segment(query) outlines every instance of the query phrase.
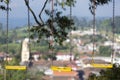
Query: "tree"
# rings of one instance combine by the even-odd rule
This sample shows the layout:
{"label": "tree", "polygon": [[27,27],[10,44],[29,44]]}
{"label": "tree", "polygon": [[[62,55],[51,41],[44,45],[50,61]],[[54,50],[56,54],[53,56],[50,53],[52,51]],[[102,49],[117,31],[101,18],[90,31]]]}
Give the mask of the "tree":
{"label": "tree", "polygon": [[112,51],[112,50],[110,46],[101,46],[100,45],[99,50],[100,55],[105,56],[110,56]]}
{"label": "tree", "polygon": [[[60,11],[53,9],[53,6],[52,8],[53,10],[52,11],[48,10],[46,10],[46,4],[47,6],[48,2],[51,2],[52,4],[52,0],[45,0],[44,3],[43,7],[42,8],[39,12],[39,15],[37,16],[32,8],[29,4],[29,0],[24,0],[27,7],[32,14],[37,24],[37,26],[33,26],[30,31],[38,35],[36,36],[40,39],[44,37],[49,38],[51,35],[53,38],[55,43],[56,42],[60,44],[67,38],[69,37],[67,36],[70,30],[71,31],[73,28],[74,30],[74,27],[70,25],[74,25],[74,24],[73,20],[67,17],[68,16],[64,16],[62,15],[61,17],[61,11]],[[66,6],[74,6],[76,1],[77,0],[63,0],[61,3],[60,0],[53,0],[56,2],[52,5],[55,6],[57,8],[56,6],[62,6],[62,7],[64,10]],[[98,5],[102,5],[107,3],[112,0],[96,0],[95,3],[96,7]],[[47,19],[49,20],[45,21],[42,18],[42,13],[44,12],[45,10],[45,12],[49,18]],[[93,7],[92,3],[90,6],[90,10],[92,11]],[[93,1],[95,0],[90,0],[91,3],[95,2]],[[33,37],[32,35],[31,37]]]}
{"label": "tree", "polygon": [[3,25],[4,24],[0,23],[0,31],[4,30],[3,29]]}
{"label": "tree", "polygon": [[89,0],[91,1],[89,2],[94,2],[95,1],[95,4],[98,5],[103,5],[109,2],[110,1],[112,0]]}
{"label": "tree", "polygon": [[[2,10],[8,10],[6,6],[2,4],[0,4],[0,8]],[[2,3],[9,4],[10,0],[0,0],[0,3]],[[10,9],[10,8],[9,7],[9,9]]]}
{"label": "tree", "polygon": [[97,6],[107,4],[112,0],[90,0],[90,5],[89,3],[90,7],[89,8],[92,14],[94,14],[94,7],[96,9]]}
{"label": "tree", "polygon": [[119,24],[120,20],[120,16],[116,16],[115,19],[115,31],[116,33],[120,33],[120,27],[119,29],[120,23]]}
{"label": "tree", "polygon": [[[51,36],[53,37],[53,41],[58,43],[61,44],[62,44],[63,41],[67,39],[65,38],[69,38],[68,37],[69,30],[70,32],[73,28],[74,30],[74,27],[70,25],[74,25],[74,24],[73,20],[67,17],[68,16],[61,15],[62,13],[63,12],[59,11],[56,9],[50,10],[52,11],[45,9],[45,8],[48,2],[51,2],[51,0],[46,0],[42,8],[42,10],[40,10],[40,12],[37,18],[37,14],[36,16],[35,13],[29,5],[29,1],[28,0],[24,0],[27,7],[29,9],[33,16],[38,26],[33,26],[30,31],[31,31],[38,36],[39,40],[42,38],[50,38]],[[42,16],[43,11],[45,12],[48,17],[48,20],[46,21],[43,20],[41,14]],[[69,2],[64,2],[64,5],[65,3],[68,7],[69,6],[74,4],[73,0],[72,1],[71,0],[67,0],[70,2],[68,3]],[[55,7],[57,8],[58,5],[60,5],[62,4],[58,1],[60,0],[55,0],[57,1],[53,4],[52,4],[53,6],[56,5]],[[71,2],[71,4],[69,3]],[[40,22],[39,20],[40,18]]]}
{"label": "tree", "polygon": [[[2,10],[6,10],[6,7],[4,5],[0,5],[0,9]],[[5,0],[0,0],[0,3],[3,3],[4,1]]]}
{"label": "tree", "polygon": [[120,78],[120,74],[119,76],[120,72],[120,66],[116,64],[114,64],[113,67],[114,68],[102,70],[100,71],[100,75],[98,76],[94,75],[96,74],[91,74],[88,79],[89,80],[119,80]]}

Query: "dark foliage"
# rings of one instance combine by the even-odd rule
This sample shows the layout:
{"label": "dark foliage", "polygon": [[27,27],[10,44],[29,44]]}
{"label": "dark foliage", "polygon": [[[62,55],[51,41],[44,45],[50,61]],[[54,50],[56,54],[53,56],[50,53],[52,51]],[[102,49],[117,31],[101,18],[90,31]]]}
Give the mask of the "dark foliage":
{"label": "dark foliage", "polygon": [[[46,38],[50,38],[52,36],[54,40],[54,42],[56,42],[62,44],[63,41],[67,39],[65,38],[68,38],[68,32],[73,29],[75,28],[71,25],[74,25],[74,23],[72,19],[70,19],[66,16],[61,16],[61,12],[56,12],[53,18],[51,15],[52,15],[50,11],[46,10],[45,9],[46,14],[50,17],[49,18],[46,22],[46,25],[42,26],[44,27],[34,26],[33,29],[32,27],[30,31],[35,33],[33,35],[33,36],[36,35],[40,36],[39,37],[39,39],[46,37]],[[37,31],[37,35],[36,33]]]}
{"label": "dark foliage", "polygon": [[108,4],[111,0],[90,0],[89,9],[93,15],[95,15],[94,10],[94,8],[95,10],[97,6],[100,5]]}
{"label": "dark foliage", "polygon": [[109,69],[105,69],[100,71],[100,75],[98,76],[97,76],[94,74],[92,74],[90,75],[88,80],[119,80],[120,78],[120,74],[119,76],[120,72],[120,65],[116,64],[115,65],[114,63],[113,68]]}

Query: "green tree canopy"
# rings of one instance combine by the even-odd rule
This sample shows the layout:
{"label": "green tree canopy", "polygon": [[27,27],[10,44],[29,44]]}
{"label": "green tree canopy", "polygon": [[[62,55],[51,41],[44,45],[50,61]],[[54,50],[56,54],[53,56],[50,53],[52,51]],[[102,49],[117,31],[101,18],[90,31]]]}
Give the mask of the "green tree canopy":
{"label": "green tree canopy", "polygon": [[110,56],[112,52],[112,50],[110,46],[100,46],[99,49],[99,54],[103,56]]}

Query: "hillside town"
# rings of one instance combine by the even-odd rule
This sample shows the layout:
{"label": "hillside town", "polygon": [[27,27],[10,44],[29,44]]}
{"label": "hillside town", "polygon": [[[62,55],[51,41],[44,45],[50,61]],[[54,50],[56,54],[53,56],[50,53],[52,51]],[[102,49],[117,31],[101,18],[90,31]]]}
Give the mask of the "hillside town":
{"label": "hillside town", "polygon": [[120,0],[12,0],[0,0],[0,80],[120,80],[120,22],[120,13],[118,9],[120,8]]}
{"label": "hillside town", "polygon": [[[29,65],[29,64],[25,62],[31,62],[30,66],[31,67],[27,70],[40,71],[44,72],[43,80],[79,80],[86,80],[89,76],[89,75],[93,73],[97,75],[100,75],[99,71],[105,68],[105,67],[109,67],[110,64],[110,66],[113,64],[120,64],[120,57],[119,59],[120,53],[120,46],[119,41],[117,41],[119,37],[114,39],[116,39],[116,41],[114,43],[108,39],[107,39],[102,43],[100,43],[96,45],[94,45],[96,47],[93,47],[93,43],[94,42],[91,42],[85,43],[85,40],[80,37],[86,36],[93,36],[93,29],[87,29],[89,30],[79,31],[81,30],[76,31],[72,31],[71,34],[72,37],[71,42],[68,38],[64,43],[64,45],[68,43],[72,43],[73,48],[70,53],[70,51],[64,52],[59,52],[59,51],[55,54],[55,58],[53,61],[51,58],[45,59],[47,60],[43,59],[42,60],[42,56],[50,54],[52,54],[50,50],[50,53],[34,52],[32,52],[32,56],[33,58],[34,59],[30,60],[29,59],[30,54],[28,45],[29,41],[28,37],[27,39],[26,37],[22,44],[21,60],[20,65]],[[113,58],[113,62],[111,62],[112,60],[112,52],[107,56],[100,56],[99,49],[100,46],[113,46],[114,44],[113,50],[114,48],[115,54]],[[9,62],[10,61],[15,57],[13,55],[9,55],[5,53],[1,52],[0,53],[0,59],[1,61],[5,60]],[[101,37],[105,38],[109,38],[107,37],[105,37],[99,32],[96,31],[95,37],[97,35],[103,36]],[[96,68],[96,67],[92,65],[97,63],[99,68]],[[93,54],[93,48],[96,51],[93,57]],[[103,66],[104,67],[99,66],[101,63]],[[72,36],[76,36],[74,37]],[[98,43],[97,41],[96,43]],[[111,47],[110,49],[112,49]],[[94,63],[93,61],[94,59]],[[77,36],[77,39],[76,37]]]}

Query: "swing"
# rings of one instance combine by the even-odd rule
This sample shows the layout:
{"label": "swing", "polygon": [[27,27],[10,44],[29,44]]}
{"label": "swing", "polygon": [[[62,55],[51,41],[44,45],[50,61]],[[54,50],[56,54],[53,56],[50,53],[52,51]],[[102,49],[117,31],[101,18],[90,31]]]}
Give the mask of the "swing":
{"label": "swing", "polygon": [[[70,67],[57,66],[53,66],[53,60],[52,63],[51,70],[55,71],[59,71],[62,72],[60,71],[65,72],[71,72],[72,70],[72,68]],[[53,18],[53,10],[54,6],[53,8],[54,3],[53,0],[52,1],[52,20]],[[71,18],[72,13],[71,15],[72,12],[72,9],[70,4],[70,20]],[[62,0],[61,2],[62,4],[62,8],[64,6],[64,2],[63,1],[65,0]],[[71,47],[70,49],[70,56],[71,54]],[[71,62],[71,57],[70,60]],[[71,40],[71,39],[70,38],[70,40]]]}
{"label": "swing", "polygon": [[[27,66],[15,65],[15,66],[7,65],[5,64],[5,68],[6,70],[27,70]],[[7,25],[7,53],[8,53],[8,48],[10,48],[8,47],[8,31],[9,31],[9,10],[7,10],[7,16],[6,16],[7,21],[6,21],[6,25]],[[30,38],[30,13],[29,13],[29,9],[28,9],[28,30],[29,30],[29,34],[28,35],[29,35],[29,38]],[[9,9],[9,3],[7,3],[7,9]],[[29,39],[29,42],[30,42],[30,39]],[[28,0],[29,1],[29,0]],[[28,3],[29,3],[29,2]]]}
{"label": "swing", "polygon": [[[95,36],[94,38],[95,33],[94,35],[95,31],[93,31],[93,39],[94,37],[93,42],[93,47],[92,60],[91,66],[95,68],[112,68],[113,66],[113,62],[114,56],[113,58],[114,52],[113,50],[112,52],[111,63],[109,64],[98,64],[94,63],[94,42]],[[95,30],[95,0],[94,1],[93,5],[94,3],[93,14],[93,30]],[[115,26],[114,23],[114,15],[115,9],[114,11],[115,4],[115,0],[113,0],[113,30]],[[113,33],[113,42],[112,49],[114,46],[114,30]]]}

